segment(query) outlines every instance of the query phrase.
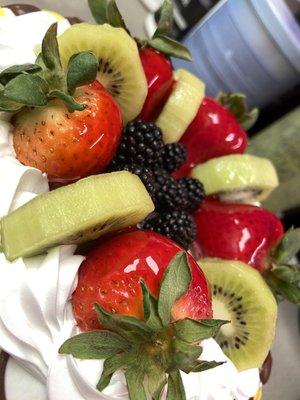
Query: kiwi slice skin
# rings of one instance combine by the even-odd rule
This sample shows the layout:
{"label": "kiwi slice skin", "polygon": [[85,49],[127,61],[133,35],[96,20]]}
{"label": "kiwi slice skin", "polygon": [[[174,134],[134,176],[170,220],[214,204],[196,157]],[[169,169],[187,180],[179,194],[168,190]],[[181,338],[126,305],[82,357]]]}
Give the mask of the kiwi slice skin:
{"label": "kiwi slice skin", "polygon": [[124,29],[113,27],[107,24],[99,25],[94,25],[86,23],[82,23],[74,25],[63,33],[58,39],[59,47],[63,66],[67,68],[69,60],[72,55],[82,51],[91,51],[95,54],[99,61],[97,78],[103,85],[114,97],[120,106],[122,112],[123,120],[125,124],[137,117],[142,109],[148,92],[147,82],[140,58],[137,45],[135,41]]}
{"label": "kiwi slice skin", "polygon": [[238,261],[233,261],[208,258],[199,261],[198,263],[205,274],[211,285],[213,298],[213,308],[214,318],[232,321],[222,327],[215,338],[224,352],[231,360],[235,365],[239,371],[254,368],[260,368],[263,364],[269,352],[274,338],[277,315],[277,303],[271,291],[258,271],[243,263]]}
{"label": "kiwi slice skin", "polygon": [[4,217],[0,222],[0,228],[1,246],[8,260],[12,261],[20,257],[27,257],[39,254],[54,246],[64,244],[78,244],[95,239],[109,232],[117,231],[136,224],[142,220],[154,210],[154,205],[146,189],[138,177],[126,171],[122,171],[88,177],[72,184],[38,196],[13,212]]}
{"label": "kiwi slice skin", "polygon": [[191,176],[200,180],[203,184],[207,195],[212,195],[223,194],[227,192],[233,192],[233,196],[229,197],[232,200],[234,196],[238,199],[243,196],[238,196],[238,191],[244,192],[249,190],[249,196],[246,196],[248,201],[261,201],[268,197],[271,192],[279,185],[278,178],[275,168],[270,160],[263,158],[250,155],[237,155],[232,155],[215,158],[197,166],[192,171]]}

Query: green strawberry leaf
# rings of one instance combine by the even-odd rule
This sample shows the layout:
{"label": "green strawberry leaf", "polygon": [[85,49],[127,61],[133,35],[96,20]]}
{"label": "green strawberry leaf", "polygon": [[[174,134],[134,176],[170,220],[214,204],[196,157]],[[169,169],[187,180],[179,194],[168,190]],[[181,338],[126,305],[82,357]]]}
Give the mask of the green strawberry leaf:
{"label": "green strawberry leaf", "polygon": [[167,383],[167,378],[164,370],[160,368],[156,365],[152,366],[152,368],[151,366],[147,372],[148,384],[148,390],[152,400],[160,400],[161,395],[163,390]]}
{"label": "green strawberry leaf", "polygon": [[8,99],[4,97],[3,90],[0,93],[0,111],[11,112],[16,112],[20,110],[23,106],[23,105],[16,102]]}
{"label": "green strawberry leaf", "polygon": [[186,400],[186,396],[184,387],[181,376],[179,371],[175,371],[171,373],[170,372],[168,379],[168,387],[166,400]]}
{"label": "green strawberry leaf", "polygon": [[105,360],[103,366],[103,370],[99,381],[97,385],[97,389],[101,392],[108,386],[113,375],[117,370],[132,362],[132,357],[130,353],[123,353],[115,355],[114,355],[110,357]]}
{"label": "green strawberry leaf", "polygon": [[5,85],[11,80],[17,76],[21,74],[32,74],[41,71],[41,67],[39,65],[35,64],[31,64],[27,63],[28,64],[16,65],[15,65],[5,69],[5,70],[1,71],[0,76],[0,82],[4,85]]}
{"label": "green strawberry leaf", "polygon": [[96,57],[93,53],[89,51],[79,53],[75,54],[70,58],[68,66],[67,75],[67,84],[69,93],[73,94],[75,90],[78,86],[82,86],[89,83],[94,80],[95,80],[97,75],[98,61]]}
{"label": "green strawberry leaf", "polygon": [[125,372],[125,376],[127,384],[128,390],[128,392],[130,400],[147,400],[146,392],[144,386],[144,380],[145,374],[142,368],[138,369],[134,368],[128,368]]}
{"label": "green strawberry leaf", "polygon": [[130,347],[128,342],[118,335],[114,333],[107,331],[92,331],[90,332],[83,333],[69,339],[60,347],[59,352],[61,354],[70,354],[79,359],[103,359],[118,353],[121,350],[127,349]]}
{"label": "green strawberry leaf", "polygon": [[300,285],[300,265],[285,265],[277,267],[272,271],[277,278],[287,283],[294,285]]}
{"label": "green strawberry leaf", "polygon": [[219,330],[222,325],[228,323],[228,321],[218,320],[200,320],[198,321],[190,319],[183,319],[185,320],[180,320],[172,324],[174,328],[176,336],[182,340],[191,343],[199,342],[201,340],[207,339],[211,337],[214,337]]}
{"label": "green strawberry leaf", "polygon": [[143,302],[144,320],[148,326],[154,330],[158,330],[162,328],[163,326],[158,314],[157,309],[158,304],[156,299],[152,296],[149,290],[144,281],[141,281],[141,285],[143,296]]}
{"label": "green strawberry leaf", "polygon": [[248,130],[254,125],[258,118],[259,114],[259,110],[256,108],[249,110],[246,100],[246,96],[241,93],[228,93],[220,92],[217,97],[216,100],[225,107],[229,109],[243,128],[246,130]]}
{"label": "green strawberry leaf", "polygon": [[93,16],[94,20],[99,24],[101,24],[108,23],[107,14],[107,8],[108,0],[88,0],[89,7]]}
{"label": "green strawberry leaf", "polygon": [[63,101],[70,112],[78,111],[82,111],[87,107],[83,104],[81,104],[75,101],[73,97],[67,93],[61,90],[53,90],[48,93],[48,98],[50,99],[57,98]]}
{"label": "green strawberry leaf", "polygon": [[189,50],[183,45],[179,42],[164,35],[160,34],[155,36],[147,41],[147,45],[158,51],[168,55],[171,56],[181,59],[185,60],[190,61],[192,60],[192,56]]}
{"label": "green strawberry leaf", "polygon": [[43,61],[45,65],[48,69],[53,71],[58,70],[58,71],[62,69],[57,38],[57,23],[55,23],[50,26],[43,39],[42,44],[42,55]]}
{"label": "green strawberry leaf", "polygon": [[164,1],[161,8],[159,22],[158,20],[157,28],[154,34],[154,38],[160,35],[165,35],[167,36],[172,34],[173,20],[173,1],[171,0],[164,0]]}
{"label": "green strawberry leaf", "polygon": [[277,265],[286,264],[300,251],[300,228],[294,229],[292,228],[287,232],[281,240],[276,249],[274,260]]}
{"label": "green strawberry leaf", "polygon": [[128,32],[129,32],[126,25],[124,20],[116,4],[115,0],[108,0],[107,8],[106,13],[107,11],[107,19],[110,25],[114,26],[115,27],[120,27],[124,29]]}
{"label": "green strawberry leaf", "polygon": [[4,97],[15,102],[20,103],[27,106],[45,106],[48,100],[46,95],[48,86],[46,81],[37,75],[23,75],[19,75],[10,81],[8,83],[5,87],[3,93]]}
{"label": "green strawberry leaf", "polygon": [[116,332],[131,343],[137,343],[135,342],[145,341],[146,336],[150,338],[153,331],[146,324],[146,323],[133,317],[128,316],[124,316],[110,313],[106,311],[99,305],[95,303],[94,307],[100,322],[103,325],[108,329]]}
{"label": "green strawberry leaf", "polygon": [[272,290],[275,296],[280,299],[286,299],[291,302],[295,304],[300,304],[300,289],[299,282],[292,283],[286,282],[286,281],[279,278],[273,270],[266,272],[265,277],[266,281]]}
{"label": "green strawberry leaf", "polygon": [[165,271],[162,279],[160,284],[160,288],[158,300],[158,313],[161,319],[163,326],[167,326],[170,322],[171,318],[171,311],[174,303],[178,299],[188,290],[190,284],[191,276],[190,268],[188,263],[187,254],[184,252],[179,252],[171,261],[169,265]]}
{"label": "green strawberry leaf", "polygon": [[189,363],[191,364],[186,364],[181,370],[186,373],[195,372],[200,372],[215,368],[216,367],[217,367],[224,364],[225,362],[208,361],[198,360],[196,361]]}
{"label": "green strawberry leaf", "polygon": [[182,340],[177,337],[174,337],[172,343],[172,352],[171,356],[172,358],[169,364],[168,368],[168,372],[174,371],[177,369],[181,369],[185,365],[191,362],[198,360],[198,359],[202,353],[202,348],[197,345],[192,345]]}

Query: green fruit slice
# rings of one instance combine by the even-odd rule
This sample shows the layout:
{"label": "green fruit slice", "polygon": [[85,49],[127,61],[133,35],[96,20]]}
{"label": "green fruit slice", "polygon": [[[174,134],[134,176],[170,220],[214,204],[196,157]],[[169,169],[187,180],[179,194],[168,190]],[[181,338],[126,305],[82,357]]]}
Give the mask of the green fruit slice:
{"label": "green fruit slice", "polygon": [[239,202],[260,201],[266,199],[271,192],[278,186],[278,179],[276,171],[271,161],[264,158],[248,155],[230,155],[212,159],[195,167],[192,171],[192,177],[200,180],[203,184],[207,195],[218,195],[222,201],[235,202]]}
{"label": "green fruit slice", "polygon": [[116,231],[136,224],[145,218],[154,208],[152,201],[142,182],[137,176],[125,171],[103,174],[87,178],[65,187],[60,188],[37,197],[5,217],[0,221],[1,247],[7,258],[11,261],[19,257],[27,257],[42,253],[48,248],[62,244],[76,244],[95,239],[109,232]]}
{"label": "green fruit slice", "polygon": [[258,271],[239,261],[229,261],[228,260],[209,259],[203,259],[198,262],[208,279],[211,285],[213,293],[213,308],[214,318],[232,321],[222,327],[215,338],[224,352],[233,362],[240,371],[252,368],[257,368],[261,367],[270,349],[275,333],[275,328],[277,316],[277,305],[274,297],[271,291]]}
{"label": "green fruit slice", "polygon": [[205,94],[205,86],[203,82],[195,76],[183,69],[178,69],[174,74],[176,82],[172,92],[157,120],[156,123],[162,130],[165,143],[169,143],[178,142],[188,127],[195,117]]}
{"label": "green fruit slice", "polygon": [[67,67],[70,57],[74,54],[83,51],[92,51],[97,57],[99,61],[98,74],[97,78],[112,94],[120,106],[122,112],[124,124],[133,119],[140,113],[147,95],[147,83],[136,43],[128,34],[124,29],[113,27],[107,24],[99,25],[94,25],[83,23],[74,25],[63,33],[58,39],[61,57],[63,65]]}

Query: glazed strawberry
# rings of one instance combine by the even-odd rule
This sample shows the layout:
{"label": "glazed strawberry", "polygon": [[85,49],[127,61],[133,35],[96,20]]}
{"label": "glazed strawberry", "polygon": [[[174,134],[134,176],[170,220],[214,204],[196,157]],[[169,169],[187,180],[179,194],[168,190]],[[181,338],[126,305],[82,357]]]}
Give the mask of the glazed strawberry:
{"label": "glazed strawberry", "polygon": [[168,97],[174,81],[173,74],[173,70],[171,62],[165,55],[153,49],[147,47],[140,50],[140,56],[148,84],[148,93],[142,110],[140,116],[140,118],[146,121],[153,121],[159,113]]}
{"label": "glazed strawberry", "polygon": [[[72,301],[75,318],[80,328],[85,331],[99,328],[99,323],[93,307],[94,302],[100,304],[105,310],[123,315],[130,315],[141,319],[143,315],[142,294],[140,283],[142,278],[153,295],[157,296],[160,282],[166,268],[171,260],[182,249],[177,245],[165,237],[151,231],[133,231],[135,232],[124,233],[100,243],[97,247],[88,254],[80,269],[77,288],[73,295]],[[200,319],[212,317],[210,288],[202,272],[193,258],[189,255],[189,261],[192,277],[190,288],[174,305],[172,309],[172,318],[176,320],[187,318],[195,318]]]}
{"label": "glazed strawberry", "polygon": [[85,109],[81,111],[69,112],[60,100],[52,100],[44,108],[25,109],[16,115],[13,120],[14,128],[13,142],[17,158],[25,165],[36,167],[47,174],[50,181],[62,182],[71,181],[102,171],[109,164],[115,153],[121,135],[122,125],[121,113],[118,105],[112,95],[96,80],[94,83],[78,88],[75,93],[74,97],[77,102],[85,105]]}
{"label": "glazed strawberry", "polygon": [[180,141],[187,149],[188,156],[186,162],[176,174],[177,178],[188,175],[192,167],[213,158],[229,154],[243,154],[247,146],[247,135],[230,111],[215,100],[209,97],[205,97],[194,120],[190,125]]}
{"label": "glazed strawberry", "polygon": [[283,235],[284,231],[281,221],[271,212],[260,207],[250,205],[222,203],[216,200],[207,198],[200,209],[194,215],[197,226],[197,232],[196,241],[202,250],[203,256],[210,257],[215,257],[233,260],[239,260],[251,265],[260,271],[264,271],[270,267],[271,255],[276,245]]}

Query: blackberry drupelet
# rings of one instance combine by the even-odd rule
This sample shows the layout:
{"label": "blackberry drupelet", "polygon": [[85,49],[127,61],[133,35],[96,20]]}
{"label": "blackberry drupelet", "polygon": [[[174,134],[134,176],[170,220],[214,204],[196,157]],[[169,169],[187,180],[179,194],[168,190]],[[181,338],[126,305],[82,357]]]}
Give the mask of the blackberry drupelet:
{"label": "blackberry drupelet", "polygon": [[182,209],[186,209],[188,202],[188,196],[187,191],[185,187],[178,184],[176,180],[165,170],[160,168],[154,168],[153,173],[156,185],[156,189],[155,204],[157,209],[165,209],[169,210]]}
{"label": "blackberry drupelet", "polygon": [[162,157],[164,148],[164,144],[161,130],[153,123],[149,123],[141,120],[137,120],[128,123],[124,130],[124,132],[116,155],[112,163],[112,168],[114,168],[118,165],[131,164],[136,164],[142,166],[151,167],[155,165],[162,165]]}
{"label": "blackberry drupelet", "polygon": [[177,170],[183,165],[186,160],[187,156],[187,152],[185,147],[183,144],[179,143],[172,143],[164,146],[163,159],[163,168],[169,172],[170,173],[171,173]]}
{"label": "blackberry drupelet", "polygon": [[178,185],[182,188],[184,188],[187,192],[187,200],[188,198],[186,210],[190,212],[193,212],[197,210],[200,206],[205,196],[205,193],[203,185],[198,179],[195,179],[186,177],[178,180]]}
{"label": "blackberry drupelet", "polygon": [[146,167],[142,167],[138,165],[132,164],[127,164],[122,166],[118,166],[115,170],[125,170],[130,172],[136,175],[140,178],[147,190],[151,197],[153,201],[155,201],[156,185],[153,173],[150,169]]}
{"label": "blackberry drupelet", "polygon": [[184,249],[188,249],[192,243],[195,239],[196,235],[196,224],[193,216],[184,211],[175,210],[173,211],[164,212],[158,213],[154,213],[145,219],[141,225],[141,229],[151,230],[162,234],[173,240],[183,247]]}

